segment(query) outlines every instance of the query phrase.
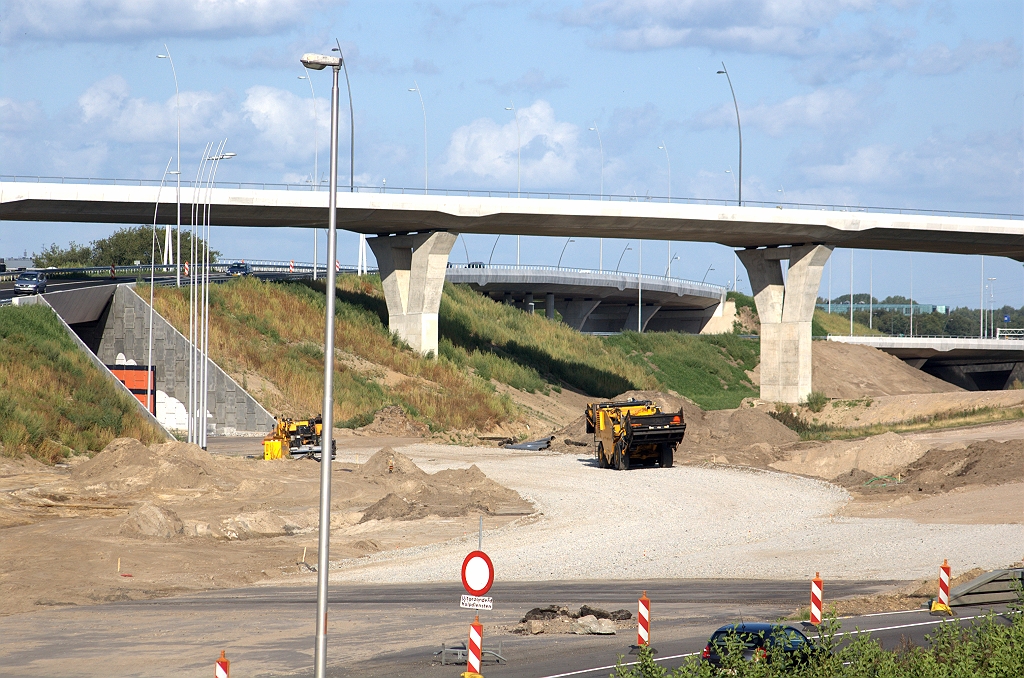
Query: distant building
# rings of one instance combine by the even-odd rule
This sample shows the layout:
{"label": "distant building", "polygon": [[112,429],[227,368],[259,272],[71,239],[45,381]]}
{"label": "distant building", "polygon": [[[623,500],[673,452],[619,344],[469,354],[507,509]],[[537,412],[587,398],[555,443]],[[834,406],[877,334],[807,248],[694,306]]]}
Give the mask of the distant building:
{"label": "distant building", "polygon": [[[948,314],[948,307],[944,305],[914,304],[886,304],[878,303],[870,305],[866,303],[854,303],[854,312],[897,312],[909,316],[913,307],[913,315],[924,315],[933,313]],[[849,315],[850,309],[849,303],[837,303],[833,302],[830,306],[828,303],[816,303],[816,308],[826,311],[831,310],[832,314]]]}
{"label": "distant building", "polygon": [[10,257],[6,258],[0,258],[0,271],[5,267],[7,271],[21,270],[23,269],[32,268],[34,264],[31,258],[17,257]]}

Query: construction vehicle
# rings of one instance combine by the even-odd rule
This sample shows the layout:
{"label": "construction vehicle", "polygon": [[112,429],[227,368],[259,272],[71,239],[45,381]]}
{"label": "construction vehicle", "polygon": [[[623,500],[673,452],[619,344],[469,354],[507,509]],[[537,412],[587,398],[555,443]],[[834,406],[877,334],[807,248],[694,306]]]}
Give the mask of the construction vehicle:
{"label": "construction vehicle", "polygon": [[675,449],[684,436],[686,427],[682,409],[677,413],[665,413],[651,401],[630,399],[626,401],[588,403],[586,410],[586,429],[588,433],[593,433],[597,448],[598,467],[625,470],[632,466],[657,464],[664,468],[672,467]]}
{"label": "construction vehicle", "polygon": [[[287,454],[291,459],[310,458],[320,461],[322,454],[321,440],[322,436],[322,416],[311,417],[304,420],[294,420],[281,416],[275,418],[277,423],[274,428],[263,440],[265,460],[280,459]],[[332,439],[332,461],[336,456],[336,444]]]}

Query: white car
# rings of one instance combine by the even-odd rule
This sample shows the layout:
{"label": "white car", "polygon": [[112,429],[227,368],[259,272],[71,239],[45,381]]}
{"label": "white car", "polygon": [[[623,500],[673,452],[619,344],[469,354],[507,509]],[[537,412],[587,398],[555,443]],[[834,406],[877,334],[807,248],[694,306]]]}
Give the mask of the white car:
{"label": "white car", "polygon": [[32,271],[28,271],[20,274],[15,282],[14,289],[15,295],[40,294],[46,292],[47,276],[43,273]]}

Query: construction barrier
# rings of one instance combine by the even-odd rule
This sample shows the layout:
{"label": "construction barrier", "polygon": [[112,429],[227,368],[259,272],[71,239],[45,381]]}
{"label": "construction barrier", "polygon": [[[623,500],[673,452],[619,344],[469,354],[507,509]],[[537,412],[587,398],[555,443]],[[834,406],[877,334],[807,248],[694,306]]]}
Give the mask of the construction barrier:
{"label": "construction barrier", "polygon": [[932,603],[931,612],[939,612],[952,615],[952,611],[949,605],[949,594],[951,573],[951,569],[948,564],[948,560],[944,559],[942,566],[939,567],[938,596],[937,600]]}
{"label": "construction barrier", "polygon": [[336,272],[340,272],[341,269],[340,264],[340,263],[337,259],[335,263]]}
{"label": "construction barrier", "polygon": [[230,661],[225,656],[225,651],[221,650],[220,656],[215,663],[215,678],[229,678],[230,672]]}
{"label": "construction barrier", "polygon": [[190,266],[188,261],[186,261],[183,265],[183,275],[187,277],[190,275]]}
{"label": "construction barrier", "polygon": [[817,625],[821,624],[822,612],[823,586],[823,581],[820,577],[820,573],[816,572],[815,576],[812,580],[811,585],[810,618],[810,624]]}
{"label": "construction barrier", "polygon": [[289,263],[289,272],[291,273],[295,273],[294,260],[291,260]]}
{"label": "construction barrier", "polygon": [[482,651],[482,634],[483,628],[479,621],[479,616],[477,615],[470,627],[467,658],[467,672],[462,676],[475,676],[480,675]]}
{"label": "construction barrier", "polygon": [[638,604],[638,636],[637,645],[642,646],[649,645],[650,639],[649,629],[650,625],[650,601],[644,590]]}

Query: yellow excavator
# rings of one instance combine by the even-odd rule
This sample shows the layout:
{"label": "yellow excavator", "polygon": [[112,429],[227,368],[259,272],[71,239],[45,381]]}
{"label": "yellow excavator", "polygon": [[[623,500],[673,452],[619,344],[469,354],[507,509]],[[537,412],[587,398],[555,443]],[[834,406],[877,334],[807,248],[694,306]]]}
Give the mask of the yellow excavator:
{"label": "yellow excavator", "polygon": [[626,401],[598,402],[588,404],[586,410],[586,429],[588,433],[593,433],[597,448],[598,467],[625,470],[632,466],[643,465],[652,466],[657,464],[663,468],[672,467],[675,448],[683,439],[686,428],[682,408],[676,413],[665,413],[651,401],[630,399]]}
{"label": "yellow excavator", "polygon": [[[274,428],[263,440],[265,460],[280,459],[287,454],[291,459],[310,458],[321,461],[322,416],[311,417],[304,420],[294,420],[281,416],[275,418],[276,424]],[[332,461],[336,456],[336,445],[332,439]]]}

